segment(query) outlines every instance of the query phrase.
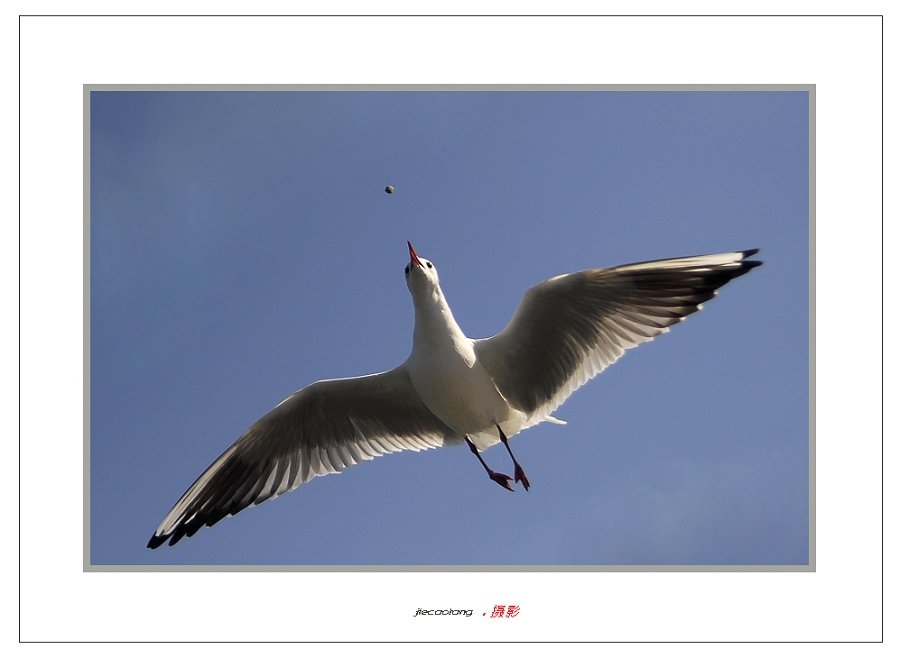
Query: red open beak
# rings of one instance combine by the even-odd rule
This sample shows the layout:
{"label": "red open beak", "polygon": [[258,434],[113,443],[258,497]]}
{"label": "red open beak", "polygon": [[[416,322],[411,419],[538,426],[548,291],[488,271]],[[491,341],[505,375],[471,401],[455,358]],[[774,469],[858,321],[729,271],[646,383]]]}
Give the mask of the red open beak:
{"label": "red open beak", "polygon": [[411,243],[408,241],[409,252],[410,252],[411,263],[419,267],[423,267],[421,262],[418,257]]}

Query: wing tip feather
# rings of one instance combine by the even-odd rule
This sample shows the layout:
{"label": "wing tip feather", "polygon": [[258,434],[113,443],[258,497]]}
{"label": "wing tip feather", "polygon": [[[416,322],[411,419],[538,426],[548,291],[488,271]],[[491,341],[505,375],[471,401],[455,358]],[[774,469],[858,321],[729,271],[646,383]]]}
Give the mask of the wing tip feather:
{"label": "wing tip feather", "polygon": [[147,549],[155,549],[165,543],[169,536],[161,536],[154,534],[150,539],[147,545]]}

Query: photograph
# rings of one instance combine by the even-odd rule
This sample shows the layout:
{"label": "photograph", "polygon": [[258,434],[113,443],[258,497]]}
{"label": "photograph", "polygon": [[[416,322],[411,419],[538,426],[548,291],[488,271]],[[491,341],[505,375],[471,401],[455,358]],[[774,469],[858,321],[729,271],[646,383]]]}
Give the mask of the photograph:
{"label": "photograph", "polygon": [[814,430],[811,426],[811,257],[815,96],[813,86],[600,87],[580,86],[333,86],[155,87],[99,85],[86,89],[86,295],[89,299],[86,570],[209,567],[538,570],[747,569],[813,570]]}

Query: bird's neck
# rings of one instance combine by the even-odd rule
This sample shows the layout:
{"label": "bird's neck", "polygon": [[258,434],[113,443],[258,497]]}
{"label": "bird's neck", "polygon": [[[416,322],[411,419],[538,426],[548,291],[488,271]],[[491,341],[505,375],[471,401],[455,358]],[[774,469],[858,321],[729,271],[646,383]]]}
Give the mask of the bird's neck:
{"label": "bird's neck", "polygon": [[426,351],[451,349],[458,351],[470,345],[471,341],[466,337],[458,325],[442,293],[437,289],[415,302],[415,324],[413,340],[413,351]]}

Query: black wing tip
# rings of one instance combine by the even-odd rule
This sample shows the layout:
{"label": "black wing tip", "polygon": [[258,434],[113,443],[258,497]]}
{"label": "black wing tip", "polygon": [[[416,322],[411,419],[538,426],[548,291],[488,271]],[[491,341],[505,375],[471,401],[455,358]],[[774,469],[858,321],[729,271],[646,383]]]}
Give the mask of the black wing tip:
{"label": "black wing tip", "polygon": [[184,529],[178,529],[168,534],[166,534],[161,536],[154,534],[149,541],[146,548],[155,549],[164,544],[168,541],[169,546],[174,546],[184,535],[191,536],[196,530],[192,532],[185,532]]}
{"label": "black wing tip", "polygon": [[147,545],[147,548],[152,550],[157,548],[166,542],[169,536],[159,536],[154,534],[150,539]]}
{"label": "black wing tip", "polygon": [[749,257],[759,253],[760,249],[758,248],[751,249],[740,252],[742,257],[742,262],[747,265],[754,267],[761,265],[763,261],[753,260],[745,260]]}
{"label": "black wing tip", "polygon": [[764,261],[756,260],[746,260],[747,258],[756,254],[761,250],[758,248],[755,248],[747,250],[741,252],[741,259],[740,264],[743,269],[742,273],[762,265]]}

